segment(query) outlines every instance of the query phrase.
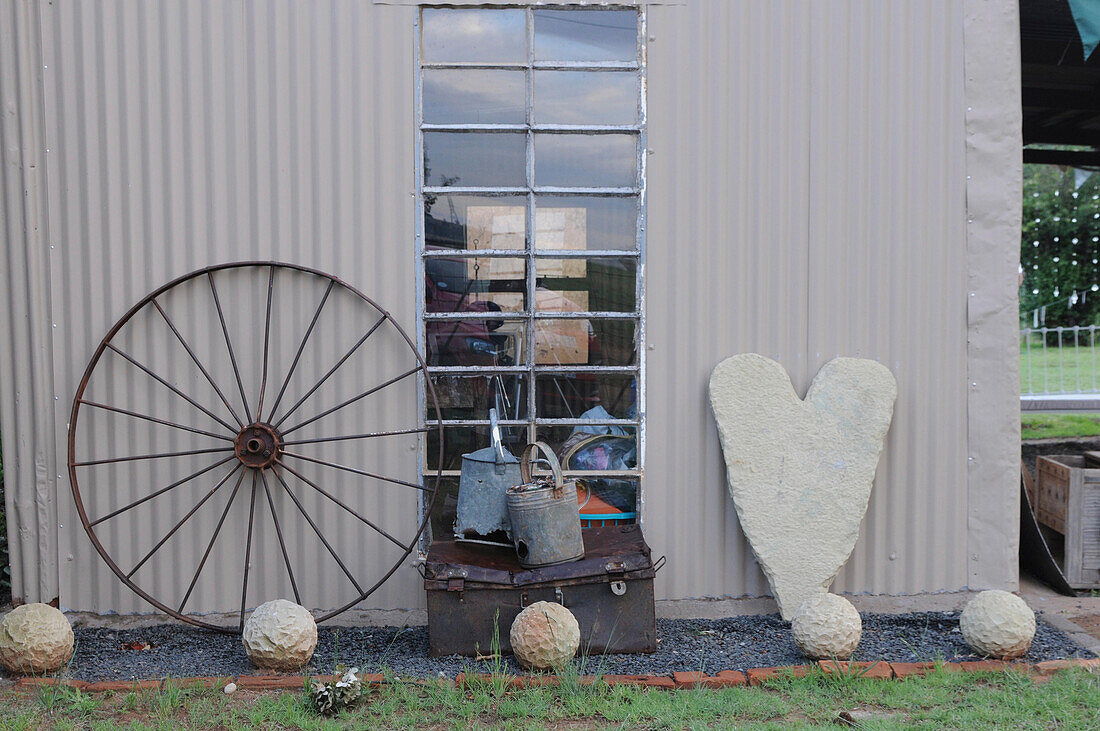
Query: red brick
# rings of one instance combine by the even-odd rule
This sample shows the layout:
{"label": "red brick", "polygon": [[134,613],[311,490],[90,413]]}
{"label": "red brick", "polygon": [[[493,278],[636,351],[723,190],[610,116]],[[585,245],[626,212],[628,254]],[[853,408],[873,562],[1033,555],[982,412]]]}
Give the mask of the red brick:
{"label": "red brick", "polygon": [[773,667],[747,669],[746,674],[750,685],[759,685],[768,680],[782,675],[789,671],[795,677],[804,677],[810,673],[813,666],[803,665],[794,665],[796,666]]}
{"label": "red brick", "polygon": [[707,677],[703,672],[695,671],[678,671],[673,673],[673,679],[677,688],[693,688],[700,684],[702,680]]}
{"label": "red brick", "polygon": [[239,689],[261,690],[266,689],[301,689],[305,683],[304,676],[264,675],[266,676],[241,676],[235,681]]}
{"label": "red brick", "polygon": [[827,674],[840,673],[862,678],[883,680],[893,678],[893,672],[889,663],[883,661],[873,662],[857,662],[826,660],[819,660],[818,665]]}
{"label": "red brick", "polygon": [[646,687],[671,690],[676,688],[675,682],[670,677],[655,675],[648,676],[642,676],[645,678],[644,683]]}
{"label": "red brick", "polygon": [[957,664],[964,672],[999,672],[1008,670],[1020,672],[1028,672],[1029,668],[1026,663],[1013,663],[1000,660],[984,660],[980,661],[964,661]]}
{"label": "red brick", "polygon": [[705,678],[701,683],[702,687],[711,688],[721,688],[742,686],[748,683],[746,676],[743,672],[726,670],[728,671],[721,671],[715,676]]}
{"label": "red brick", "polygon": [[603,675],[602,680],[609,685],[623,685],[644,686],[647,679],[651,676],[639,675]]}
{"label": "red brick", "polygon": [[50,677],[41,677],[24,676],[16,678],[15,682],[16,687],[54,686],[58,685],[71,687],[80,689],[84,688],[86,684],[82,681],[69,679],[61,679]]}
{"label": "red brick", "polygon": [[895,677],[902,678],[912,676],[923,676],[932,673],[937,665],[933,662],[903,663],[889,663]]}
{"label": "red brick", "polygon": [[1100,658],[1082,659],[1071,659],[1047,661],[1038,663],[1034,666],[1034,670],[1040,675],[1049,675],[1057,671],[1077,667],[1081,667],[1087,669],[1091,672],[1096,672],[1100,671]]}

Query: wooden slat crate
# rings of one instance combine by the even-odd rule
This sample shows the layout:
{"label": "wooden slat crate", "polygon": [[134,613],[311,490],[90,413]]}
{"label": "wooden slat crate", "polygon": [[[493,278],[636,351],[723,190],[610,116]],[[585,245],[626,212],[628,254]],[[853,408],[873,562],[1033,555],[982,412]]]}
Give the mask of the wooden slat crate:
{"label": "wooden slat crate", "polygon": [[1055,455],[1041,456],[1037,459],[1038,491],[1036,512],[1039,522],[1064,536],[1064,549],[1063,572],[1071,586],[1078,589],[1100,589],[1100,453],[1089,453],[1085,455]]}

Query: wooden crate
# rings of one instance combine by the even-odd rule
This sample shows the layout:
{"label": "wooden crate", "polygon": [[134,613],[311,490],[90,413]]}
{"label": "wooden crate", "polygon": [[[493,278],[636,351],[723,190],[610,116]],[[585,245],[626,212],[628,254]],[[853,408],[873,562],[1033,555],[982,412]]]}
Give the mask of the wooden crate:
{"label": "wooden crate", "polygon": [[1036,513],[1039,522],[1064,536],[1063,571],[1070,585],[1077,589],[1100,589],[1100,452],[1086,455],[1051,455],[1037,457],[1038,484]]}

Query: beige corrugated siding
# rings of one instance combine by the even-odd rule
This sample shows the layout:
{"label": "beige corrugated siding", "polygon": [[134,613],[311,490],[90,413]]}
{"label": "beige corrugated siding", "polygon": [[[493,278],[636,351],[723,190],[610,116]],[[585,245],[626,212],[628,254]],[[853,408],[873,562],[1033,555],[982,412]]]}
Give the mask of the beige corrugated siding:
{"label": "beige corrugated siding", "polygon": [[[896,415],[859,543],[836,588],[846,591],[907,593],[1015,583],[1012,434],[998,426],[974,430],[983,413],[968,413],[968,265],[967,217],[967,140],[1012,124],[992,116],[968,128],[964,61],[991,74],[1018,42],[1012,23],[999,24],[1001,48],[964,49],[964,1],[815,3],[700,0],[648,8],[647,447],[644,522],[652,546],[669,560],[658,581],[659,598],[759,595],[768,590],[739,529],[705,392],[709,369],[727,355],[752,350],[779,359],[801,392],[822,364],[838,354],[879,359],[899,377]],[[51,518],[55,463],[64,463],[67,412],[80,375],[98,340],[131,303],[174,276],[214,262],[259,258],[298,262],[336,273],[377,299],[411,332],[415,323],[413,221],[414,7],[378,2],[66,2],[5,4],[0,49],[6,252],[3,322],[25,346],[5,353],[1,399],[9,498],[20,525],[16,582],[26,599],[46,599],[55,580],[64,607],[126,612],[149,610],[108,572],[76,521],[66,479],[56,485],[57,520]],[[240,602],[238,558],[226,551],[223,575],[202,582],[191,605],[198,610],[233,609]],[[422,607],[420,579],[407,565],[367,603],[375,607]],[[316,588],[325,597],[341,594],[339,573],[316,547],[294,535],[295,558],[317,567]],[[130,555],[139,557],[171,519],[156,517],[111,534]],[[189,577],[203,546],[170,545],[173,569],[148,581],[166,589]],[[990,165],[982,171],[997,207],[1011,206],[1018,182]],[[132,427],[98,434],[101,450],[129,453],[148,437]],[[26,229],[35,214],[17,205],[25,187],[48,213],[49,242]],[[391,520],[414,519],[413,499],[405,495],[369,505]],[[252,575],[280,594],[287,590],[277,552]],[[993,482],[968,483],[968,455],[991,454]],[[1014,306],[1014,290],[997,280],[984,293],[1001,317]],[[413,417],[414,395],[409,388],[379,410],[388,418]],[[974,494],[1001,513],[974,535]],[[997,378],[984,393],[1015,407],[1012,378]],[[395,471],[415,469],[415,451],[375,455]],[[988,559],[968,577],[967,557],[978,534]],[[376,564],[372,545],[348,548],[365,572]],[[14,161],[44,157],[49,185]],[[994,96],[1002,112],[1019,103],[1010,82]],[[303,288],[293,295],[308,319],[317,295]],[[982,350],[1014,358],[1015,338]],[[214,327],[196,347],[214,353],[220,334]],[[197,323],[210,313],[182,302],[179,308]],[[1001,145],[989,153],[1010,166],[1012,151]],[[57,525],[58,570],[47,538]],[[126,484],[116,499],[140,494],[140,486]],[[167,336],[149,331],[150,342],[168,347]],[[217,511],[195,515],[212,529]],[[10,120],[9,105],[19,106],[21,123]],[[163,400],[151,387],[138,395]]]}

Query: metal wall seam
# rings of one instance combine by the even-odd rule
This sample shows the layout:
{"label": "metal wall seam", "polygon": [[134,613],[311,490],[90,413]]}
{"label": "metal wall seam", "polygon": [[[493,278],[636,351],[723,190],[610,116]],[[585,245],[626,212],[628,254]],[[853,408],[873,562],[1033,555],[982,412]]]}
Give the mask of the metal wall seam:
{"label": "metal wall seam", "polygon": [[5,242],[0,251],[5,276],[0,277],[0,332],[6,333],[6,347],[0,349],[0,427],[3,431],[3,464],[12,595],[15,601],[50,601],[58,596],[56,487],[58,470],[54,444],[52,357],[50,295],[50,243],[47,216],[47,144],[44,132],[43,75],[51,71],[42,61],[40,5],[34,2],[6,3],[0,10],[0,153],[0,234]]}
{"label": "metal wall seam", "polygon": [[1018,584],[1020,457],[1018,302],[1019,235],[1022,213],[1022,124],[1018,3],[1011,0],[963,0],[966,101],[966,215],[968,363],[968,488],[967,533],[968,585],[973,589],[996,588],[1015,590]]}

